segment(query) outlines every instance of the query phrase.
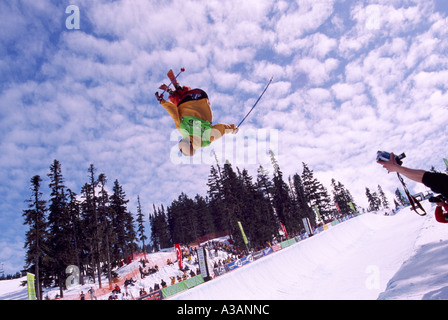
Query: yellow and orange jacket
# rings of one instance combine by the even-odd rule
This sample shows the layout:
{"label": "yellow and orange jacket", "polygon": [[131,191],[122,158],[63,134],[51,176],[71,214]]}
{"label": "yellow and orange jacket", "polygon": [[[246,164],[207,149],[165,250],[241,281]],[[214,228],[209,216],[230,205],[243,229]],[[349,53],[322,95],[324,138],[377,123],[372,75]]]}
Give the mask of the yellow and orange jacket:
{"label": "yellow and orange jacket", "polygon": [[[180,102],[177,106],[171,102],[162,99],[160,103],[167,111],[172,118],[177,129],[181,132],[181,123],[183,118],[188,117],[194,117],[204,121],[207,121],[212,124],[213,116],[209,101],[206,97],[199,100],[188,100],[184,102]],[[234,132],[236,129],[234,124],[229,125],[227,124],[220,123],[212,125],[211,124],[212,133],[210,137],[210,142],[216,141],[225,134]],[[198,149],[202,147],[202,138],[190,136],[190,140],[194,149]]]}

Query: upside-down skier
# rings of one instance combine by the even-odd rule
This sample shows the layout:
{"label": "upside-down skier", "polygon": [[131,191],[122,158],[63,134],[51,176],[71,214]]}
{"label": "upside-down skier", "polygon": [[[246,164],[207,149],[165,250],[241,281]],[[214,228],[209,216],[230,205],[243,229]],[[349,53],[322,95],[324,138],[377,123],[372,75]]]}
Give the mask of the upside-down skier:
{"label": "upside-down skier", "polygon": [[229,125],[222,123],[212,125],[213,117],[212,112],[207,94],[201,89],[191,89],[190,87],[180,86],[170,69],[168,75],[174,85],[175,90],[171,90],[169,86],[163,85],[159,87],[169,93],[169,102],[163,98],[163,94],[155,93],[155,95],[160,104],[164,107],[173,119],[176,127],[182,135],[182,139],[179,142],[179,150],[186,156],[193,156],[198,149],[209,146],[214,141],[229,133],[237,133],[238,129],[234,124]]}

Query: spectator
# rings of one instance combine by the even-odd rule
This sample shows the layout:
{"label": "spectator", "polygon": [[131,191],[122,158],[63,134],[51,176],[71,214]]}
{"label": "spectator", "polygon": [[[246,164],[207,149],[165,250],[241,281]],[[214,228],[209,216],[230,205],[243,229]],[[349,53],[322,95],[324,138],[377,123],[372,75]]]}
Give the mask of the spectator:
{"label": "spectator", "polygon": [[141,296],[147,295],[147,293],[144,288],[141,288],[139,294]]}
{"label": "spectator", "polygon": [[114,290],[111,292],[114,292],[116,294],[121,293],[121,290],[119,286],[117,285],[119,284],[116,284]]}
{"label": "spectator", "polygon": [[447,214],[448,208],[448,203],[443,197],[440,196],[436,197],[432,197],[429,201],[436,203],[435,216],[436,221],[437,221],[441,223],[448,223],[448,212]]}
{"label": "spectator", "polygon": [[92,286],[91,288],[90,286],[90,290],[89,288],[88,292],[90,295],[90,299],[93,300],[97,300],[97,297],[95,295],[95,291]]}

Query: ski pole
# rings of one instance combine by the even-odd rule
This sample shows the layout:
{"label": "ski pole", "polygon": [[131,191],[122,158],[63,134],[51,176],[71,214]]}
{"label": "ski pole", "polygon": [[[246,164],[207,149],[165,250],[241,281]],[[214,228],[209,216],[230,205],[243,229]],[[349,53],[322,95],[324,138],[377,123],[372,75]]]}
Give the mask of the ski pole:
{"label": "ski pole", "polygon": [[163,96],[163,95],[167,90],[176,80],[181,73],[185,71],[185,68],[181,68],[180,71],[172,80],[166,87],[164,91],[159,95],[162,96]]}
{"label": "ski pole", "polygon": [[273,79],[273,76],[269,81],[269,82],[253,106],[250,110],[241,121],[238,125],[237,127],[238,129],[241,125],[249,115],[258,103],[264,94],[271,83]]}

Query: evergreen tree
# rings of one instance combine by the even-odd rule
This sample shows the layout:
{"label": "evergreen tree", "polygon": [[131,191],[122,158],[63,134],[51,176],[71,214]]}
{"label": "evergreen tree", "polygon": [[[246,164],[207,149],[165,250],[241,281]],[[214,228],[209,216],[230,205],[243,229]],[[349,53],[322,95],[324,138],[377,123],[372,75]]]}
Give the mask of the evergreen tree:
{"label": "evergreen tree", "polygon": [[409,201],[408,201],[407,197],[404,197],[398,188],[397,188],[395,192],[396,199],[400,205],[405,206],[409,205]]}
{"label": "evergreen tree", "polygon": [[217,168],[211,166],[207,184],[208,188],[207,194],[208,196],[208,206],[210,211],[213,212],[213,217],[215,229],[218,231],[223,231],[228,230],[228,226],[227,222],[226,215],[224,208],[225,207],[224,202],[222,188],[222,176],[221,169],[218,165]]}
{"label": "evergreen tree", "polygon": [[177,243],[187,244],[194,240],[198,237],[198,224],[197,217],[195,210],[194,201],[188,197],[185,193],[181,193],[177,200],[173,201],[171,205],[167,209],[167,214],[168,224],[172,242]]}
{"label": "evergreen tree", "polygon": [[273,206],[279,223],[281,223],[287,228],[287,232],[293,233],[299,231],[301,227],[298,214],[294,212],[294,207],[290,192],[288,185],[284,182],[283,178],[283,174],[278,164],[272,151],[270,151],[271,161],[272,165],[274,169],[273,182]]}
{"label": "evergreen tree", "polygon": [[[291,188],[293,192],[295,204],[300,215],[300,219],[308,218],[313,228],[315,226],[316,216],[314,210],[311,209],[307,202],[304,188],[302,180],[299,174],[293,174],[292,182],[292,186]],[[302,225],[303,227],[303,222]]]}
{"label": "evergreen tree", "polygon": [[167,248],[172,246],[169,234],[167,218],[165,212],[164,206],[162,205],[161,209],[156,209],[155,205],[153,205],[154,211],[153,215],[149,215],[150,226],[151,224],[151,238],[152,246],[154,251],[158,251],[163,248]]}
{"label": "evergreen tree", "polygon": [[46,212],[46,201],[42,200],[41,184],[42,180],[39,175],[35,175],[30,180],[32,193],[30,199],[26,201],[28,204],[28,209],[23,211],[24,225],[28,225],[29,229],[26,233],[24,248],[27,248],[25,260],[25,269],[35,274],[35,287],[37,299],[42,300],[42,280],[41,278],[42,268],[47,259],[49,250],[46,244],[46,240],[48,236],[47,224],[45,216]]}
{"label": "evergreen tree", "polygon": [[[331,220],[332,216],[332,212],[334,211],[333,207],[331,204],[331,200],[325,187],[316,179],[315,180],[313,172],[304,162],[303,164],[302,181],[305,198],[312,209],[318,208],[319,214],[323,221],[327,220]],[[316,218],[319,220],[319,217]]]}
{"label": "evergreen tree", "polygon": [[51,190],[51,194],[48,219],[49,227],[49,236],[47,240],[51,253],[51,272],[55,275],[60,291],[60,296],[63,297],[63,291],[65,288],[65,280],[66,276],[65,271],[66,267],[76,262],[73,259],[73,250],[71,240],[72,231],[71,230],[70,216],[68,211],[67,198],[65,191],[64,178],[63,180],[61,165],[56,159],[50,167],[50,172],[48,175],[50,182],[49,186]]}
{"label": "evergreen tree", "polygon": [[[81,216],[80,207],[80,203],[77,199],[77,195],[69,189],[67,189],[68,200],[67,207],[71,228],[71,234],[72,252],[76,266],[79,268],[81,276],[84,272],[84,262],[82,259],[83,237],[84,239]],[[79,280],[81,285],[84,285],[84,280],[82,275]]]}
{"label": "evergreen tree", "polygon": [[276,219],[270,200],[264,196],[263,192],[260,191],[256,184],[253,183],[252,178],[245,169],[241,173],[238,169],[239,175],[239,179],[242,186],[242,196],[243,214],[240,218],[245,230],[246,235],[250,240],[251,247],[260,247],[265,246],[267,242],[271,241],[273,236],[278,234]]}
{"label": "evergreen tree", "polygon": [[36,291],[38,299],[42,299],[42,286],[57,285],[60,289],[59,296],[63,297],[63,292],[67,276],[65,272],[68,265],[77,265],[80,271],[80,283],[83,284],[83,275],[90,275],[95,281],[95,268],[98,275],[98,283],[101,288],[101,278],[102,270],[107,276],[111,285],[113,269],[118,266],[121,259],[130,256],[137,247],[136,243],[137,235],[134,229],[134,220],[132,215],[127,209],[126,205],[129,201],[118,182],[114,183],[114,194],[109,197],[105,187],[107,180],[106,174],[101,174],[95,180],[95,168],[91,164],[89,168],[89,182],[84,184],[80,193],[82,201],[78,201],[77,194],[66,188],[59,161],[54,160],[50,167],[49,176],[50,197],[48,203],[42,199],[41,185],[42,179],[37,175],[31,179],[32,196],[28,202],[28,209],[23,211],[24,224],[31,226],[26,235],[25,248],[28,248],[25,264],[25,268],[36,275]]}
{"label": "evergreen tree", "polygon": [[366,187],[366,196],[368,200],[369,206],[369,211],[375,211],[379,210],[380,203],[379,199],[376,194],[376,192],[372,193],[370,192],[369,188]]}
{"label": "evergreen tree", "polygon": [[341,182],[337,182],[333,178],[331,183],[333,188],[333,200],[338,206],[342,215],[350,214],[352,210],[349,204],[350,202],[354,204],[355,206],[353,198],[350,193],[344,186]]}
{"label": "evergreen tree", "polygon": [[378,185],[378,196],[381,203],[384,209],[389,209],[389,204],[387,199],[380,185]]}
{"label": "evergreen tree", "polygon": [[116,237],[115,250],[114,249],[115,254],[120,255],[124,259],[126,259],[132,255],[132,253],[136,248],[135,242],[136,234],[134,226],[134,220],[131,213],[127,209],[127,203],[130,201],[126,199],[126,195],[118,181],[119,180],[114,180],[113,193],[110,197],[110,205],[113,217],[113,232]]}
{"label": "evergreen tree", "polygon": [[94,270],[96,267],[98,283],[99,288],[102,288],[101,277],[101,258],[100,254],[101,240],[100,227],[99,223],[97,205],[98,207],[98,199],[96,193],[96,189],[98,182],[95,178],[95,172],[96,170],[93,164],[90,164],[89,169],[88,168],[90,182],[87,186],[86,191],[88,194],[86,201],[88,201],[87,206],[88,210],[86,213],[91,216],[89,217],[92,224],[92,234],[91,242],[92,248],[91,248],[93,268]]}
{"label": "evergreen tree", "polygon": [[225,163],[223,168],[221,181],[222,193],[222,212],[224,220],[225,227],[234,240],[238,240],[241,241],[241,237],[239,228],[237,223],[242,215],[242,211],[241,194],[243,190],[240,182],[230,163]]}
{"label": "evergreen tree", "polygon": [[144,216],[142,212],[142,209],[139,196],[137,198],[137,218],[136,220],[138,224],[138,228],[137,230],[138,234],[138,238],[141,242],[142,240],[142,250],[145,251],[145,241],[147,238],[146,234],[145,236],[144,220]]}
{"label": "evergreen tree", "polygon": [[98,174],[97,185],[99,188],[97,200],[98,200],[97,208],[98,226],[99,234],[101,235],[100,258],[103,268],[103,272],[107,275],[109,286],[112,284],[112,268],[118,265],[118,258],[113,255],[112,245],[117,241],[113,231],[113,227],[112,223],[113,219],[113,212],[110,207],[109,202],[109,196],[105,186],[107,182],[107,177],[104,173]]}
{"label": "evergreen tree", "polygon": [[198,232],[199,236],[203,236],[216,231],[214,223],[214,218],[209,207],[208,201],[198,194],[194,198],[194,211],[197,215],[196,219],[198,223]]}
{"label": "evergreen tree", "polygon": [[265,169],[260,165],[257,171],[257,180],[256,184],[258,191],[260,191],[264,197],[270,201],[272,201],[273,197],[272,195],[273,191],[273,184],[271,180],[268,176],[268,171]]}
{"label": "evergreen tree", "polygon": [[95,269],[96,267],[95,252],[96,245],[99,240],[97,239],[96,234],[97,225],[94,218],[93,207],[96,206],[92,191],[91,192],[92,187],[86,182],[81,188],[80,196],[83,199],[80,204],[81,214],[81,228],[83,231],[83,237],[81,245],[81,257],[82,261],[85,261],[85,274],[92,278],[95,283]]}

